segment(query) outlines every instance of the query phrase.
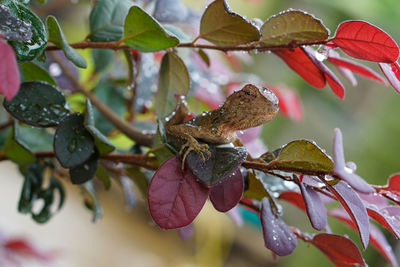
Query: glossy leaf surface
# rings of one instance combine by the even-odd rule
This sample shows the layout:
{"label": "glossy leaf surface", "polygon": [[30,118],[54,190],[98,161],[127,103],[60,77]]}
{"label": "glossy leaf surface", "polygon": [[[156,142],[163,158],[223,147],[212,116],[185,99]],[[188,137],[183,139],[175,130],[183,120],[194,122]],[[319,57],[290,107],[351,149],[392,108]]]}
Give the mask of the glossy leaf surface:
{"label": "glossy leaf surface", "polygon": [[32,32],[29,24],[20,19],[12,14],[11,14],[10,10],[7,6],[0,4],[0,37],[1,37],[7,40],[22,41],[29,41],[32,36]]}
{"label": "glossy leaf surface", "polygon": [[320,20],[305,12],[300,10],[287,10],[271,17],[264,23],[260,30],[262,35],[261,42],[265,45],[270,46],[274,46],[294,44],[304,44],[327,40],[329,33]]}
{"label": "glossy leaf surface", "polygon": [[53,86],[47,83],[34,81],[36,82],[26,82],[21,84],[18,94],[10,101],[4,100],[4,106],[9,113],[19,120],[32,126],[47,127],[58,125],[61,118],[69,113],[68,109],[65,107],[66,101],[64,95]]}
{"label": "glossy leaf surface", "polygon": [[174,36],[169,35],[157,21],[140,8],[134,5],[129,11],[124,24],[124,37],[123,39],[126,44],[134,49],[144,52],[152,52],[161,50],[173,47],[179,44],[179,40]]}
{"label": "glossy leaf surface", "polygon": [[317,191],[315,191],[305,183],[300,182],[299,185],[304,201],[306,209],[307,214],[313,227],[317,230],[323,230],[327,225],[327,214],[325,206],[320,197]]}
{"label": "glossy leaf surface", "polygon": [[82,184],[92,179],[96,173],[97,169],[99,156],[97,152],[96,152],[91,155],[89,159],[80,165],[74,167],[69,170],[69,174],[71,179],[72,184]]}
{"label": "glossy leaf surface", "polygon": [[244,44],[254,41],[258,41],[260,38],[260,34],[258,29],[245,19],[239,15],[231,11],[224,0],[217,0],[209,4],[202,16],[200,26],[200,37],[209,41],[217,45],[224,46]]}

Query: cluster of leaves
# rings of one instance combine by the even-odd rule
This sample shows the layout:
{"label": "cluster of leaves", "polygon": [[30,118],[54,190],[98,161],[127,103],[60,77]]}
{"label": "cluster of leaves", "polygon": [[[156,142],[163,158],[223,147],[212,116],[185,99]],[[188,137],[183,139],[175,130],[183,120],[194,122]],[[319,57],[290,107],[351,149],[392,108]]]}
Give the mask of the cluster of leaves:
{"label": "cluster of leaves", "polygon": [[[260,52],[271,51],[307,82],[318,89],[328,85],[339,98],[344,99],[344,87],[336,75],[323,62],[332,63],[351,83],[356,84],[355,73],[385,84],[386,79],[368,67],[340,56],[340,51],[354,58],[378,63],[384,75],[396,91],[400,92],[399,48],[390,36],[377,27],[362,21],[348,21],[340,24],[333,37],[329,39],[329,31],[320,20],[301,10],[289,10],[273,16],[264,22],[250,21],[231,11],[224,0],[214,0],[201,15],[199,32],[193,41],[177,25],[188,22],[193,12],[179,1],[157,1],[152,15],[128,0],[95,0],[89,19],[90,32],[84,42],[68,44],[56,17],[48,16],[45,23],[32,12],[27,1],[1,0],[0,5],[0,55],[3,60],[0,64],[0,91],[5,97],[3,106],[11,117],[2,129],[2,159],[9,159],[18,164],[25,179],[18,208],[20,212],[32,214],[33,219],[41,223],[46,222],[54,212],[52,207],[57,191],[60,197],[57,209],[64,203],[64,192],[59,180],[67,176],[72,183],[81,185],[87,197],[84,204],[94,212],[93,221],[100,217],[101,211],[93,178],[98,177],[108,189],[111,184],[109,175],[118,178],[129,203],[134,203],[127,176],[146,194],[152,219],[162,228],[186,230],[199,213],[208,197],[217,211],[227,212],[239,203],[260,216],[266,248],[281,256],[291,254],[300,239],[317,247],[337,266],[366,265],[357,246],[347,237],[331,234],[326,216],[332,216],[347,224],[359,234],[364,249],[371,243],[393,266],[397,266],[393,251],[381,232],[368,219],[373,219],[399,238],[400,228],[400,175],[390,177],[387,187],[370,185],[355,173],[355,164],[345,163],[341,131],[336,129],[333,144],[333,159],[312,141],[295,140],[275,150],[261,153],[261,157],[253,158],[252,146],[263,147],[258,138],[259,128],[239,135],[248,152],[238,141],[235,146],[221,147],[209,143],[210,156],[205,162],[194,152],[189,153],[182,171],[180,155],[176,155],[182,144],[165,134],[163,121],[177,106],[177,95],[185,96],[193,92],[193,97],[212,108],[217,108],[223,98],[217,87],[224,87],[227,94],[244,82],[228,75],[229,83],[221,83],[217,76],[223,72],[216,56],[209,57],[207,50]],[[307,234],[292,226],[288,226],[281,218],[282,212],[278,201],[287,201],[305,211],[315,229],[326,233]],[[301,104],[296,94],[288,88],[268,85],[279,97],[281,113],[297,121],[302,119]],[[122,50],[127,61],[128,78],[115,75],[107,66],[114,59],[111,49]],[[84,68],[95,64],[88,83],[80,84],[75,67]],[[92,48],[92,58],[84,57],[74,48]],[[240,55],[224,55],[235,69]],[[340,202],[341,208],[327,209],[326,204],[334,201]],[[38,213],[34,207],[36,201],[42,199],[45,204]],[[187,16],[177,15],[172,8],[177,5]],[[179,48],[190,48],[189,54],[178,53]],[[138,130],[158,128],[157,134]],[[281,180],[272,186],[273,176]],[[137,118],[140,112],[147,124]],[[64,56],[50,50],[62,50]],[[126,139],[136,144],[126,146]],[[158,126],[154,120],[154,112],[158,118]],[[152,174],[143,169],[157,170]],[[145,146],[152,148],[146,154]],[[119,152],[111,154],[117,146]],[[118,161],[125,165],[113,165]],[[121,63],[112,63],[119,68]]]}

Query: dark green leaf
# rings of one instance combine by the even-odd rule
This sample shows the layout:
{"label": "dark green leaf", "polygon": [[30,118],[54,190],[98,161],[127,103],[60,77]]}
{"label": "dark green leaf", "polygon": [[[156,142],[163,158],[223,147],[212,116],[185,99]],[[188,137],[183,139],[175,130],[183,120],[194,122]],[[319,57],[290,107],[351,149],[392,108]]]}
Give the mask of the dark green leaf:
{"label": "dark green leaf", "polygon": [[51,151],[53,148],[53,134],[51,134],[44,128],[36,128],[29,126],[23,125],[18,126],[19,135],[18,139],[29,147],[30,150],[34,152],[41,151]]}
{"label": "dark green leaf", "polygon": [[94,151],[94,143],[93,138],[84,126],[84,119],[83,115],[79,114],[71,114],[62,119],[56,131],[54,139],[54,150],[55,154],[61,165],[65,168],[70,168],[75,167],[82,164],[87,161]]}
{"label": "dark green leaf", "polygon": [[94,117],[93,108],[91,102],[87,99],[86,106],[86,111],[85,126],[86,128],[90,133],[94,139],[94,142],[97,149],[100,155],[107,154],[111,152],[115,149],[114,145],[110,142],[106,136],[105,136],[95,127],[94,122]]}
{"label": "dark green leaf", "polygon": [[149,183],[147,179],[145,174],[137,167],[131,167],[127,169],[127,173],[128,175],[137,186],[140,190],[144,197],[148,196],[147,195],[147,194]]}
{"label": "dark green leaf", "polygon": [[183,61],[176,54],[172,53],[166,53],[163,58],[161,64],[159,78],[158,89],[156,101],[156,111],[159,118],[163,118],[172,112],[176,106],[177,102],[175,95],[186,95],[190,87],[190,79],[188,71]]}
{"label": "dark green leaf", "polygon": [[111,181],[109,175],[105,169],[100,165],[97,168],[96,173],[96,177],[101,180],[106,190],[109,190],[111,187]]}
{"label": "dark green leaf", "polygon": [[220,46],[230,46],[244,44],[254,41],[258,41],[260,38],[259,30],[253,25],[241,16],[231,11],[224,0],[216,0],[209,5],[203,15],[202,15],[200,27],[200,37]]}
{"label": "dark green leaf", "polygon": [[54,16],[48,16],[46,21],[48,32],[48,37],[50,42],[54,43],[57,47],[62,49],[66,57],[73,63],[77,66],[81,68],[86,68],[87,66],[86,60],[83,57],[83,56],[70,46],[65,38],[60,26]]}
{"label": "dark green leaf", "polygon": [[32,62],[26,62],[19,65],[20,66],[20,70],[22,74],[24,81],[43,81],[55,86],[57,86],[57,85],[55,81],[51,75],[44,69],[36,64]]}
{"label": "dark green leaf", "polygon": [[168,34],[156,20],[140,8],[136,6],[130,7],[130,9],[125,21],[124,28],[124,36],[123,41],[129,46],[137,50],[144,52],[152,52],[162,50],[168,48],[173,47],[179,44],[179,40],[175,37]]}
{"label": "dark green leaf", "polygon": [[108,49],[92,49],[91,52],[95,67],[94,71],[97,73],[98,73],[104,70],[109,64],[112,61],[113,51],[112,51]]}
{"label": "dark green leaf", "polygon": [[129,7],[132,5],[130,1],[126,0],[98,0],[94,6],[89,17],[91,34],[90,32],[89,38],[91,41],[100,42],[105,41],[103,42],[116,41],[122,38],[123,31],[123,25],[125,18],[128,13]]}
{"label": "dark green leaf", "polygon": [[11,101],[4,101],[4,106],[9,113],[19,120],[32,126],[47,127],[58,125],[61,118],[68,114],[69,112],[65,106],[66,102],[64,95],[51,85],[43,82],[26,82],[22,83],[18,93]]}
{"label": "dark green leaf", "polygon": [[47,35],[44,23],[42,22],[40,18],[30,11],[31,10],[24,5],[12,0],[3,0],[1,3],[9,8],[11,13],[18,18],[28,24],[31,25],[32,37],[29,41],[24,42],[20,41],[9,41],[10,45],[14,48],[18,61],[31,61],[42,53],[47,43]]}
{"label": "dark green leaf", "polygon": [[29,41],[32,36],[32,32],[30,28],[30,25],[11,14],[8,7],[0,4],[0,35],[7,40],[25,41]]}
{"label": "dark green leaf", "polygon": [[194,175],[205,184],[208,186],[214,185],[220,182],[225,178],[232,174],[240,165],[244,161],[247,156],[247,152],[245,148],[241,147],[220,147],[209,145],[209,150],[211,153],[211,157],[207,158],[204,163],[199,155],[192,151],[188,155],[186,159],[186,164],[191,170]]}
{"label": "dark green leaf", "polygon": [[89,209],[93,211],[93,214],[92,221],[95,222],[102,216],[103,212],[103,210],[100,204],[95,188],[92,181],[87,181],[82,187],[84,190],[86,194],[85,201],[85,206],[89,208]]}
{"label": "dark green leaf", "polygon": [[324,172],[332,172],[334,166],[332,161],[330,157],[324,152],[314,143],[310,141],[306,140],[295,140],[282,147],[279,156],[274,160],[269,163],[269,166],[279,169],[283,169],[287,168],[293,170],[299,171],[300,172],[305,170],[309,171]]}
{"label": "dark green leaf", "polygon": [[270,17],[261,28],[262,37],[261,41],[264,45],[277,46],[282,45],[312,43],[312,42],[325,41],[329,37],[329,32],[319,19],[317,19],[313,16],[303,11],[297,10],[288,10],[277,15]]}
{"label": "dark green leaf", "polygon": [[199,55],[205,64],[209,67],[210,65],[210,60],[208,56],[204,51],[205,50],[200,49],[197,51]]}
{"label": "dark green leaf", "polygon": [[26,144],[24,144],[22,140],[18,137],[20,137],[18,124],[15,122],[13,127],[8,136],[5,142],[3,150],[6,157],[16,163],[20,165],[24,165],[32,163],[35,161],[35,157]]}
{"label": "dark green leaf", "polygon": [[80,165],[77,166],[70,169],[69,172],[70,177],[73,184],[82,184],[90,180],[94,177],[95,174],[97,169],[99,156],[97,152],[94,152],[89,159]]}

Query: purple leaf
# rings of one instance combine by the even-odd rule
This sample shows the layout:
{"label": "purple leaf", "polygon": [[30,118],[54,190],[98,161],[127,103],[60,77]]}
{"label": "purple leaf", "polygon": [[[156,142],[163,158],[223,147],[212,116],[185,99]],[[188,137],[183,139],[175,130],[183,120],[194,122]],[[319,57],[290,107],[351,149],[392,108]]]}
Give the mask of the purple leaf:
{"label": "purple leaf", "polygon": [[210,199],[215,209],[221,212],[226,212],[236,206],[240,199],[242,195],[243,191],[243,178],[240,169],[241,168],[237,168],[235,172],[220,183],[214,186],[210,190]]}
{"label": "purple leaf", "polygon": [[327,218],[326,209],[324,204],[321,200],[319,196],[318,192],[315,191],[310,187],[304,183],[300,182],[299,185],[305,203],[306,209],[307,214],[313,227],[317,230],[322,230],[326,227],[327,223]]}
{"label": "purple leaf", "polygon": [[386,258],[389,263],[394,267],[398,267],[397,261],[391,246],[390,245],[387,241],[385,237],[379,229],[375,226],[371,224],[370,227],[370,240],[372,245],[380,252],[382,256]]}
{"label": "purple leaf", "polygon": [[285,222],[284,222],[274,214],[271,208],[269,200],[265,197],[262,201],[261,212],[261,221],[265,246],[279,256],[283,256],[291,254],[297,245],[297,241],[296,237],[286,224]]}
{"label": "purple leaf", "polygon": [[0,60],[1,58],[0,65],[0,93],[3,94],[8,101],[12,99],[16,95],[19,90],[20,84],[20,77],[18,68],[15,54],[13,49],[8,44],[4,42],[0,38]]}
{"label": "purple leaf", "polygon": [[237,226],[243,226],[243,219],[238,207],[236,206],[227,212],[227,214],[231,219]]}
{"label": "purple leaf", "polygon": [[400,93],[400,67],[398,63],[396,62],[392,63],[379,63],[379,66],[381,70],[386,77],[393,88],[399,93]]}
{"label": "purple leaf", "polygon": [[336,197],[341,204],[345,209],[357,227],[364,249],[368,246],[369,236],[369,221],[366,209],[363,203],[357,194],[349,185],[342,181],[340,181],[335,185],[331,185],[327,182],[326,184],[329,189]]}
{"label": "purple leaf", "polygon": [[361,177],[350,171],[346,167],[344,156],[343,143],[342,134],[340,129],[336,128],[335,130],[333,146],[334,169],[334,173],[349,184],[355,189],[360,192],[365,193],[372,193],[376,191],[364,180]]}
{"label": "purple leaf", "polygon": [[400,237],[400,207],[398,206],[389,206],[385,208],[377,208],[376,206],[370,205],[367,208],[368,215],[375,220],[392,233],[399,239]]}
{"label": "purple leaf", "polygon": [[194,227],[193,223],[192,223],[188,225],[177,229],[180,237],[181,237],[181,239],[185,241],[192,237],[194,233]]}

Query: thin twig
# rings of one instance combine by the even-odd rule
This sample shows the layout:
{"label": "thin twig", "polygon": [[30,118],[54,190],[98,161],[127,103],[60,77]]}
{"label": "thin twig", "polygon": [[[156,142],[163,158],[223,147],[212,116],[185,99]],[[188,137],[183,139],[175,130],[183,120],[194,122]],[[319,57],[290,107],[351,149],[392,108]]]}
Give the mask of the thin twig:
{"label": "thin twig", "polygon": [[136,142],[138,144],[147,146],[151,146],[154,138],[154,134],[149,133],[145,133],[136,128],[129,123],[125,121],[121,118],[113,111],[106,105],[102,102],[93,94],[89,91],[85,90],[68,67],[65,64],[60,57],[60,56],[55,53],[51,53],[51,57],[60,67],[64,74],[72,83],[75,89],[79,92],[85,95],[104,117],[120,131]]}

